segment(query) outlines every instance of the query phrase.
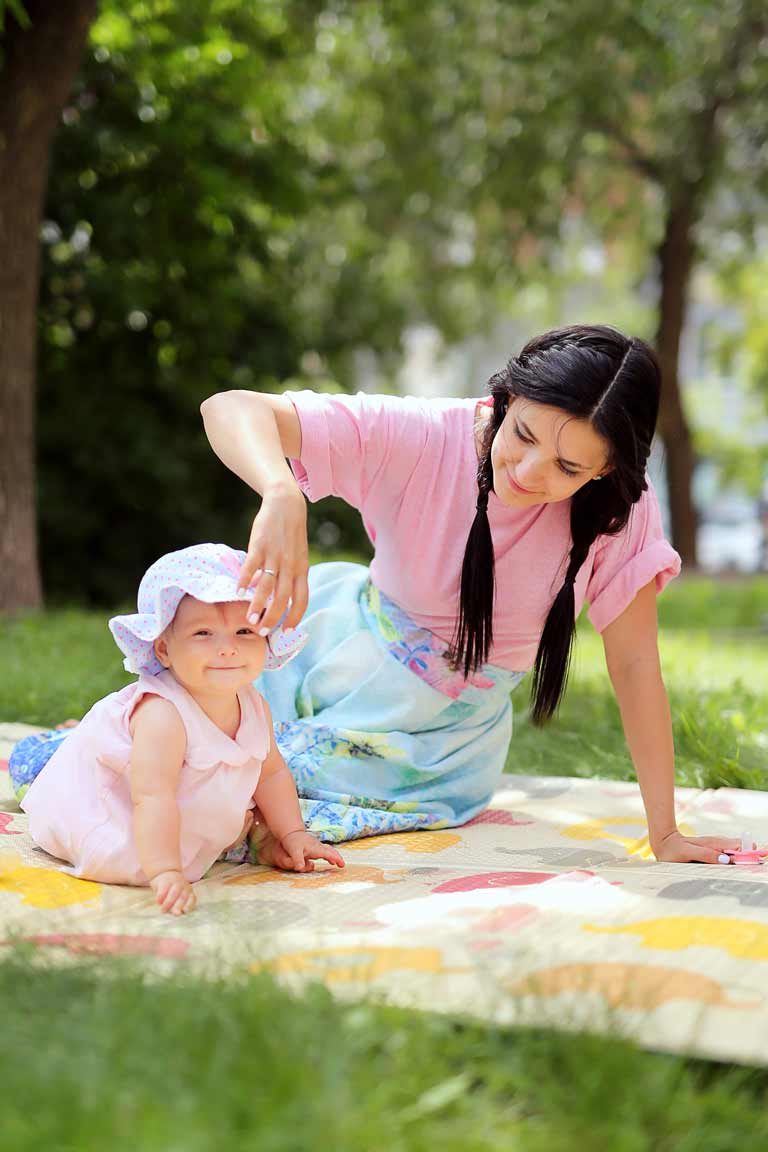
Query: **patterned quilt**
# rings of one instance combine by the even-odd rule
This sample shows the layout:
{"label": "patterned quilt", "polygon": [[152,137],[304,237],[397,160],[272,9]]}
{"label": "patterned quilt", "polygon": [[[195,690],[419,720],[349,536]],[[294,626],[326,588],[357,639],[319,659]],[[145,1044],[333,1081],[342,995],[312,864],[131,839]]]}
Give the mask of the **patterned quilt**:
{"label": "patterned quilt", "polygon": [[[183,964],[214,972],[267,968],[291,986],[318,979],[343,998],[367,995],[403,1006],[465,1014],[499,1023],[620,1032],[648,1047],[749,1063],[768,1063],[768,866],[659,865],[651,857],[638,787],[630,783],[551,777],[504,776],[491,808],[461,829],[382,836],[341,845],[347,868],[299,875],[242,865],[218,864],[198,886],[199,908],[183,919],[161,914],[149,890],[102,885],[72,878],[30,840],[2,763],[0,769],[0,921],[3,937],[33,940],[53,953],[130,953],[164,969]],[[693,834],[752,832],[761,843],[768,841],[768,793],[723,789],[708,791],[678,789],[677,806],[683,828]],[[6,761],[13,742],[35,729],[19,724],[0,724],[0,760]]]}

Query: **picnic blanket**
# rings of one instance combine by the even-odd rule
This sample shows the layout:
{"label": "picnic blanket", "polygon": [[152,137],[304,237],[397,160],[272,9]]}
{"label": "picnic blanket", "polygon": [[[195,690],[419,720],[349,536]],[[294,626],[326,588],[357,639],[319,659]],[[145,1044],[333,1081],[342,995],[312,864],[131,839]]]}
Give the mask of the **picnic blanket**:
{"label": "picnic blanket", "polygon": [[[293,987],[318,979],[343,998],[370,996],[397,1005],[469,1015],[497,1023],[608,1031],[632,1037],[646,1047],[751,1063],[768,1064],[768,867],[669,865],[652,860],[638,786],[618,781],[513,775],[502,777],[491,808],[463,827],[451,830],[384,835],[342,844],[347,868],[300,875],[247,865],[217,864],[198,886],[199,908],[183,919],[161,914],[150,890],[103,885],[70,877],[31,841],[5,771],[0,771],[0,933],[3,939],[31,939],[54,954],[91,953],[133,954],[151,966],[198,965],[202,971],[269,970]],[[768,792],[677,789],[680,825],[692,834],[738,834],[746,827],[762,842],[768,841]],[[6,761],[13,742],[36,729],[20,724],[0,724],[0,759]]]}

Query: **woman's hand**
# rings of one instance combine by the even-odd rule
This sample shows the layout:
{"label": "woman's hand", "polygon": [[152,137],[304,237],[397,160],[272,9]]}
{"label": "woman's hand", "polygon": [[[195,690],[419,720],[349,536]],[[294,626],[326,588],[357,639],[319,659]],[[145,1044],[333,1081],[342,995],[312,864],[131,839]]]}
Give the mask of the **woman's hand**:
{"label": "woman's hand", "polygon": [[695,862],[711,864],[726,863],[718,859],[722,854],[740,850],[740,839],[717,836],[709,836],[693,838],[683,836],[679,831],[675,830],[662,839],[658,844],[651,845],[657,860],[665,862]]}
{"label": "woman's hand", "polygon": [[339,867],[344,867],[344,857],[330,844],[325,844],[310,832],[304,832],[299,828],[297,832],[290,832],[275,844],[273,857],[275,866],[290,872],[314,872],[313,861],[326,861]]}
{"label": "woman's hand", "polygon": [[191,884],[180,871],[169,870],[158,874],[151,879],[150,884],[156,895],[157,901],[163,912],[179,916],[194,909],[196,905],[196,895]]}
{"label": "woman's hand", "polygon": [[253,522],[246,559],[241,570],[239,586],[244,589],[255,586],[249,609],[249,618],[262,629],[269,630],[279,622],[285,611],[289,608],[283,627],[295,628],[306,610],[308,598],[308,551],[306,502],[296,483],[292,481],[285,485],[279,484],[267,489],[261,507]]}

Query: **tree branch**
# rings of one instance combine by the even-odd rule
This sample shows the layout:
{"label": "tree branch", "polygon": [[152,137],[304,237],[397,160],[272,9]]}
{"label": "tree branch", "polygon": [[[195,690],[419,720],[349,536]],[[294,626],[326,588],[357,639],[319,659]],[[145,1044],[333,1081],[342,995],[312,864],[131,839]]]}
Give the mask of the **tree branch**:
{"label": "tree branch", "polygon": [[662,166],[640,147],[637,143],[620,125],[601,115],[597,115],[593,120],[594,126],[623,150],[625,160],[644,176],[659,184],[663,184],[663,171]]}

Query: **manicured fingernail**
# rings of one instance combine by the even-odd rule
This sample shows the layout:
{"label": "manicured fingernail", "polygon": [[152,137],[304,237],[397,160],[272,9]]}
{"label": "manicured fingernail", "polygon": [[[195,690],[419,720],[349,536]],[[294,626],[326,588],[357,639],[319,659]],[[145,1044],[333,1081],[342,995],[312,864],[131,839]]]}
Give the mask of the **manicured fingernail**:
{"label": "manicured fingernail", "polygon": [[259,622],[260,614],[253,613],[248,616],[248,622],[255,625]]}
{"label": "manicured fingernail", "polygon": [[293,626],[284,626],[282,630],[285,635],[287,635],[291,634],[294,630]]}
{"label": "manicured fingernail", "polygon": [[730,863],[730,856],[722,852],[718,857],[718,862],[722,864],[726,864]]}
{"label": "manicured fingernail", "polygon": [[265,637],[269,635],[270,629],[266,628],[261,628],[258,633],[260,637]]}

